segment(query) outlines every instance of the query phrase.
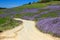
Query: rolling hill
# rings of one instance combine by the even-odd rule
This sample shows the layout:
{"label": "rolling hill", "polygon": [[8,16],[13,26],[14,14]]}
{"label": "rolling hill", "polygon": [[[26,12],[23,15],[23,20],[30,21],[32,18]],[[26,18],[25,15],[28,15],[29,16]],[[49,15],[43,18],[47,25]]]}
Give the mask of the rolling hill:
{"label": "rolling hill", "polygon": [[14,18],[21,18],[26,20],[30,20],[38,22],[38,21],[43,19],[50,18],[60,17],[60,1],[51,1],[53,2],[41,3],[36,2],[38,3],[27,4],[19,7],[18,7],[7,9],[0,10],[0,31],[4,31],[10,29],[11,29],[19,25],[20,24],[22,23],[13,19]]}

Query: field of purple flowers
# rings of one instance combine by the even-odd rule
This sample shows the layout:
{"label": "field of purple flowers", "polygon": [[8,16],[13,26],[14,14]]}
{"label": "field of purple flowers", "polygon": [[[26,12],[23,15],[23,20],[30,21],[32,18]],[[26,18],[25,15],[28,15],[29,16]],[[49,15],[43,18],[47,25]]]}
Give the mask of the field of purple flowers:
{"label": "field of purple flowers", "polygon": [[[13,8],[13,9],[4,9],[4,10],[0,10],[0,30],[6,30],[6,29],[14,28],[14,26],[16,26],[17,23],[19,24],[19,21],[17,22],[15,20],[12,20],[13,18],[21,18],[26,20],[32,20],[37,22],[36,25],[37,26],[38,30],[42,31],[42,32],[44,32],[44,33],[49,33],[55,36],[60,36],[60,5],[59,4],[57,5],[56,3],[52,5],[52,3],[48,5],[45,4],[44,5],[42,4],[41,6],[38,2],[37,4],[33,4],[33,7],[30,6],[30,5],[28,5],[26,6],[27,8],[24,7],[24,10],[21,10],[22,9],[16,8],[15,9]],[[40,7],[37,6],[37,4],[39,4],[40,5]],[[42,8],[42,5],[45,6]],[[5,23],[8,23],[5,25]],[[1,26],[1,24],[4,24]],[[6,26],[5,28],[4,26]],[[7,25],[7,24],[9,24]],[[30,6],[30,7],[29,6]],[[36,6],[36,7],[35,7]],[[31,7],[31,8],[30,7]],[[38,8],[37,7],[38,7]],[[15,23],[16,23],[16,24]]]}
{"label": "field of purple flowers", "polygon": [[60,17],[55,17],[57,18],[48,18],[38,21],[36,27],[37,25],[37,28],[41,31],[45,33],[49,33],[55,36],[56,36],[60,37]]}

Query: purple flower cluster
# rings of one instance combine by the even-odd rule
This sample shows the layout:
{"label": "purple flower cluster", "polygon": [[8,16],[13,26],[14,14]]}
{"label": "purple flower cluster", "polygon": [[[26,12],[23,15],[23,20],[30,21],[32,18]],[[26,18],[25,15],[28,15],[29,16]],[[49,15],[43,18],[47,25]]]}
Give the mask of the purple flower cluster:
{"label": "purple flower cluster", "polygon": [[[48,6],[44,8],[43,9],[43,10],[48,9],[50,10],[44,11],[38,14],[33,16],[34,18],[44,14],[48,14],[47,13],[55,11],[60,10],[60,6],[54,5],[56,6]],[[59,14],[60,14],[60,13],[59,12]]]}
{"label": "purple flower cluster", "polygon": [[25,12],[30,12],[34,13],[38,12],[38,9],[26,9],[22,11]]}
{"label": "purple flower cluster", "polygon": [[56,18],[49,18],[38,21],[37,24],[36,24],[38,29],[46,33],[52,33],[57,35],[60,36],[60,17]]}
{"label": "purple flower cluster", "polygon": [[25,16],[21,18],[24,18],[22,19],[29,20],[33,20],[35,18],[31,17]]}
{"label": "purple flower cluster", "polygon": [[50,9],[55,10],[53,9],[57,10],[60,10],[60,6],[56,5],[51,6],[53,5],[45,7],[45,9]]}
{"label": "purple flower cluster", "polygon": [[7,14],[0,14],[0,18],[3,18],[7,16]]}

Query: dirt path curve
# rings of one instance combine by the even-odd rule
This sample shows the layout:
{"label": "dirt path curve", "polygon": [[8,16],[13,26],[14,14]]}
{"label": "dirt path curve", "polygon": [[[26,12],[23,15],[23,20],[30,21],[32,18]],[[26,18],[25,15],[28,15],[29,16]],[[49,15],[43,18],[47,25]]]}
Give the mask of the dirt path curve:
{"label": "dirt path curve", "polygon": [[0,35],[0,40],[60,40],[59,38],[57,38],[53,37],[48,34],[45,34],[39,31],[35,28],[35,24],[37,24],[33,21],[20,19],[19,18],[15,18],[13,19],[23,21],[23,24],[11,30],[6,31]]}

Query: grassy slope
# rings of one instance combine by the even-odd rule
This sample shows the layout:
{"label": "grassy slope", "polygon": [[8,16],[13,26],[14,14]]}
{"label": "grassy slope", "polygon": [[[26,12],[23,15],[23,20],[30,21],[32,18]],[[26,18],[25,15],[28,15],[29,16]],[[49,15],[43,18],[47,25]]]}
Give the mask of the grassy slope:
{"label": "grassy slope", "polygon": [[45,7],[49,5],[54,5],[55,4],[60,5],[60,1],[51,1],[53,2],[43,3],[35,3],[28,5],[29,4],[18,7],[12,9],[14,10],[19,11],[26,8],[41,8]]}
{"label": "grassy slope", "polygon": [[[42,8],[50,5],[60,5],[60,1],[58,2],[58,1],[55,1],[55,2],[49,2],[49,3],[34,3],[30,5],[24,5],[20,7],[12,8],[12,9],[10,9],[10,10],[12,10],[16,12],[16,11],[21,11],[27,8],[27,9],[32,9],[32,8]],[[20,17],[20,18],[24,16],[32,16],[36,14],[38,14],[44,11],[47,11],[47,10],[39,10],[37,13],[33,14],[34,13],[16,14],[15,17]],[[13,28],[13,25],[15,25],[15,21],[13,20],[13,21],[10,21],[10,23],[9,24],[5,25],[6,27],[5,27],[2,25],[2,26],[0,25],[0,30],[6,30],[7,29]],[[10,20],[10,17],[7,18],[0,18],[0,24],[3,24],[7,22],[8,23],[8,20]],[[55,17],[58,15],[54,14],[55,12],[52,13],[48,13],[48,14],[41,15],[42,19],[43,17],[48,17],[48,16]],[[0,14],[4,14],[5,13],[7,14],[7,11],[5,12],[4,11],[0,11]],[[40,16],[36,17],[35,20],[37,19],[38,20],[38,18],[40,18]],[[19,24],[19,22],[16,22],[17,23]],[[8,9],[9,10],[9,9]],[[11,16],[11,15],[10,16]],[[13,24],[12,24],[13,23]],[[3,26],[3,27],[2,27]]]}
{"label": "grassy slope", "polygon": [[[20,7],[15,8],[13,10],[18,11],[22,9],[22,10],[28,8],[28,9],[32,9],[32,8],[43,8],[50,5],[60,5],[60,1],[52,1],[52,2],[48,2],[48,3],[34,3],[30,5],[24,5]],[[19,14],[14,15],[17,17],[23,17],[23,16],[32,16],[36,14],[38,14],[45,11],[48,11],[49,9],[45,9],[45,10],[43,9],[43,10],[39,10],[37,13],[25,13],[25,14],[20,14],[20,15]],[[35,20],[37,19],[38,20],[38,18],[42,17],[42,18],[46,18],[46,17],[57,17],[58,16],[57,13],[54,13],[57,12],[58,10],[53,12],[51,12],[47,14],[40,15],[40,17],[38,16],[38,17],[37,16]],[[59,11],[60,11],[60,10]]]}
{"label": "grassy slope", "polygon": [[14,28],[15,27],[22,23],[22,22],[14,20],[8,17],[4,18],[0,18],[0,31],[2,31]]}

